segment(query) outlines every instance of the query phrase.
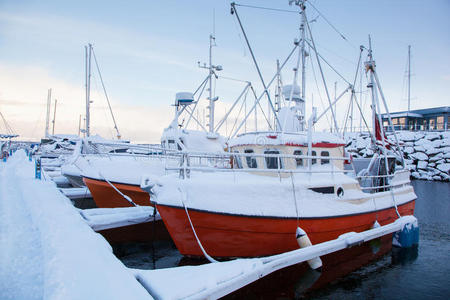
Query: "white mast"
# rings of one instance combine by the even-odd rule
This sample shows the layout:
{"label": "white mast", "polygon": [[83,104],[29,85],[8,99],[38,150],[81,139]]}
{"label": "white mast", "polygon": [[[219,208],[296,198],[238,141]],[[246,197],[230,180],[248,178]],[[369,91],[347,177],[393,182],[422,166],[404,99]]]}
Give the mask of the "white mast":
{"label": "white mast", "polygon": [[213,132],[214,130],[214,108],[215,102],[214,104],[215,99],[213,99],[212,82],[213,69],[212,66],[212,53],[213,41],[215,41],[215,37],[211,34],[210,36],[209,55],[209,98],[208,96],[209,102],[209,132]]}
{"label": "white mast", "polygon": [[301,7],[302,13],[302,21],[300,29],[301,33],[301,40],[302,70],[302,80],[301,97],[303,101],[305,101],[306,93],[305,88],[306,90],[306,67],[305,60],[306,62],[305,47],[305,42],[306,34],[305,29],[306,23],[305,2],[304,0],[303,0],[300,7]]}
{"label": "white mast", "polygon": [[[376,134],[376,124],[375,126],[376,118],[376,89],[374,88],[375,84],[374,76],[373,75],[373,71],[371,71],[370,74],[370,82],[368,86],[371,90],[372,102],[371,106],[372,110],[372,127],[373,135],[375,138]],[[371,42],[371,38],[369,34],[369,44],[368,55],[369,61],[365,62],[366,68],[366,70],[374,70],[375,66],[375,62],[373,60]]]}
{"label": "white mast", "polygon": [[57,99],[55,99],[54,109],[54,113],[52,123],[52,135],[54,135],[55,125],[56,111],[57,103]]}
{"label": "white mast", "polygon": [[221,71],[223,66],[217,65],[212,65],[212,47],[216,46],[215,41],[215,36],[212,34],[210,34],[209,39],[210,39],[209,52],[209,63],[208,67],[205,62],[203,65],[198,64],[200,68],[204,68],[209,70],[209,74],[208,78],[209,82],[209,97],[208,95],[209,105],[207,106],[208,112],[208,122],[207,126],[209,127],[209,132],[214,134],[214,119],[215,107],[215,103],[218,99],[218,97],[213,95],[213,76],[217,78],[215,71]]}
{"label": "white mast", "polygon": [[46,120],[45,134],[45,138],[48,138],[49,136],[49,129],[50,113],[51,99],[51,95],[52,89],[48,89],[47,105]]}
{"label": "white mast", "polygon": [[87,137],[90,136],[90,102],[91,104],[90,97],[90,91],[91,69],[91,60],[92,48],[92,44],[89,43],[88,46],[85,46],[86,70],[86,86],[85,84],[86,90],[86,107],[85,128],[85,133]]}
{"label": "white mast", "polygon": [[410,112],[410,87],[411,69],[411,65],[410,67],[411,61],[411,56],[410,58],[411,50],[411,45],[408,45],[408,116]]}

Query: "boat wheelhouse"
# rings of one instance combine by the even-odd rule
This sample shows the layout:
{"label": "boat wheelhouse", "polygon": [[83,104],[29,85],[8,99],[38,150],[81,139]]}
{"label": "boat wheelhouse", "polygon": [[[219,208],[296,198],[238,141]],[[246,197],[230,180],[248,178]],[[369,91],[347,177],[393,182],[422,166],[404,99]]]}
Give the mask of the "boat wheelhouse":
{"label": "boat wheelhouse", "polygon": [[[299,156],[308,156],[308,134],[305,132],[294,132],[290,133],[282,132],[252,132],[239,135],[237,138],[230,141],[228,145],[232,153],[238,153],[249,154],[242,160],[236,156],[235,168],[260,169],[288,169],[306,168],[310,165],[329,165],[331,162],[328,157],[342,157],[344,154],[344,148],[345,144],[344,140],[330,133],[312,133],[311,148],[311,159],[304,159]],[[332,161],[335,168],[344,169],[344,161]],[[298,156],[298,158],[281,159],[275,155],[289,155]],[[256,154],[262,156],[251,156],[251,154]],[[263,155],[273,155],[264,157]]]}

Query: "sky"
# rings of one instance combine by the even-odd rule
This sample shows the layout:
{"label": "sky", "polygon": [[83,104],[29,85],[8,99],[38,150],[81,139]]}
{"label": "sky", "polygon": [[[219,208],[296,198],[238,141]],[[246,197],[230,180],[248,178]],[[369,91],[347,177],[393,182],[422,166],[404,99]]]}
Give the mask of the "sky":
{"label": "sky", "polygon": [[[246,81],[250,81],[259,95],[263,89],[235,15],[230,15],[230,1],[190,1],[158,0],[114,1],[0,0],[0,111],[14,130],[25,140],[38,140],[44,136],[47,90],[52,88],[52,100],[57,99],[55,134],[78,134],[80,116],[84,117],[85,107],[84,70],[84,46],[92,42],[121,136],[133,142],[158,143],[163,130],[173,120],[175,93],[182,91],[194,92],[207,75],[207,71],[198,67],[198,62],[208,62],[209,34],[214,33],[217,45],[213,49],[213,63],[224,67],[215,83],[215,94],[219,96],[216,108],[216,120],[220,119],[243,89]],[[359,45],[368,46],[368,33],[372,38],[372,46],[382,87],[391,111],[407,110],[405,77],[408,45],[412,46],[411,109],[450,105],[450,1],[444,0],[423,1],[311,0],[311,4],[320,11],[320,15],[312,6],[306,6],[310,23],[318,51],[347,81],[353,81],[359,55]],[[266,83],[276,73],[276,59],[283,61],[292,49],[294,39],[298,38],[300,19],[297,13],[266,10],[238,6],[237,10]],[[91,88],[92,100],[91,132],[109,138],[114,138],[113,125],[98,75],[93,71]],[[325,107],[327,102],[317,66],[307,61],[306,92],[306,111],[310,113],[312,105],[318,107],[319,114]],[[348,85],[322,62],[330,94],[333,98],[335,82],[338,95]],[[240,0],[237,4],[276,8],[293,11],[297,8],[288,5],[288,1],[256,1]],[[343,125],[350,97],[344,97],[337,107],[338,123]],[[230,134],[234,123],[239,124],[242,117],[235,111],[223,127],[221,134]],[[282,72],[283,84],[293,83],[294,57]],[[202,121],[206,116],[205,93],[200,100],[198,118]],[[317,124],[317,130],[324,130],[330,122],[329,115]],[[368,94],[364,90],[360,99],[367,110]],[[263,115],[259,113],[259,129],[263,128]],[[248,125],[248,130],[256,129],[253,122]],[[268,102],[262,102],[262,107],[267,110]],[[0,132],[6,131],[0,121]],[[315,57],[311,52],[309,59],[314,61]],[[250,109],[251,95],[247,95]],[[355,123],[359,123],[359,117],[354,117]]]}

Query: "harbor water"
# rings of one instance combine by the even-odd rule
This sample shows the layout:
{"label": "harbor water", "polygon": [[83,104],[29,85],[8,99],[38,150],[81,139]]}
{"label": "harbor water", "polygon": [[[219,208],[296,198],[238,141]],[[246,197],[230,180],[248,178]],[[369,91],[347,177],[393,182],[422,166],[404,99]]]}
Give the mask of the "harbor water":
{"label": "harbor water", "polygon": [[[396,248],[391,249],[386,239],[376,241],[323,257],[324,267],[321,273],[309,269],[305,263],[278,271],[226,297],[232,299],[360,299],[450,299],[450,184],[443,182],[420,181],[416,180],[413,184],[417,197],[415,214],[419,221],[420,229],[420,241],[418,247],[401,251]],[[115,253],[127,267],[145,269],[164,268],[182,265],[192,265],[206,263],[208,261],[183,258],[170,241],[159,241],[152,243],[137,243],[117,244],[113,246]]]}

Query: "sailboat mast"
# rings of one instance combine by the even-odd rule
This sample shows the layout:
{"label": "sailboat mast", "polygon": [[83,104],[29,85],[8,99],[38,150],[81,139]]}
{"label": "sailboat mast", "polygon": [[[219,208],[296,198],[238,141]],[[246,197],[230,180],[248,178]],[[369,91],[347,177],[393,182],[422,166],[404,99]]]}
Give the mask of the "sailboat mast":
{"label": "sailboat mast", "polygon": [[57,103],[57,99],[55,99],[54,110],[54,114],[52,122],[52,135],[54,135],[55,129],[55,125],[56,113]]}
{"label": "sailboat mast", "polygon": [[89,43],[88,46],[85,46],[86,66],[85,64],[86,70],[86,86],[85,84],[86,90],[86,108],[85,127],[85,132],[87,137],[90,136],[90,91],[91,69],[91,60],[92,48],[92,44]]}
{"label": "sailboat mast", "polygon": [[411,45],[408,45],[408,115],[410,112],[410,88],[411,70],[411,55],[410,57],[411,51]]}
{"label": "sailboat mast", "polygon": [[82,116],[80,114],[79,119],[79,125],[78,132],[78,136],[80,136],[81,130],[81,120]]}
{"label": "sailboat mast", "polygon": [[45,138],[48,138],[49,136],[49,131],[50,113],[51,99],[51,95],[52,89],[48,89],[47,105],[46,120],[45,134]]}

